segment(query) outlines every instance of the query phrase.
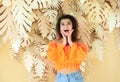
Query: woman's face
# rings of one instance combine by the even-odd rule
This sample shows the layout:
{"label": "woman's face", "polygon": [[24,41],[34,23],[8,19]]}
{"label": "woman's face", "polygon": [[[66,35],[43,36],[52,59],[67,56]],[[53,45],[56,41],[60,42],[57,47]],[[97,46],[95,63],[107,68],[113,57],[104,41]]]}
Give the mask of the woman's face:
{"label": "woman's face", "polygon": [[62,19],[60,23],[60,31],[67,37],[72,29],[73,27],[71,20],[66,18],[67,19]]}

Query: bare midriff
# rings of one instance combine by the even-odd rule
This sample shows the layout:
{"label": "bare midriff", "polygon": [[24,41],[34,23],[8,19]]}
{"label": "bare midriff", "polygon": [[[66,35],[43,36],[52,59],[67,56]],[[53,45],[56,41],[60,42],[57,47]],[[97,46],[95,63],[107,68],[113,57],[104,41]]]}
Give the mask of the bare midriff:
{"label": "bare midriff", "polygon": [[64,74],[68,74],[78,71],[80,69],[70,69],[67,68],[63,69],[57,70],[58,73]]}

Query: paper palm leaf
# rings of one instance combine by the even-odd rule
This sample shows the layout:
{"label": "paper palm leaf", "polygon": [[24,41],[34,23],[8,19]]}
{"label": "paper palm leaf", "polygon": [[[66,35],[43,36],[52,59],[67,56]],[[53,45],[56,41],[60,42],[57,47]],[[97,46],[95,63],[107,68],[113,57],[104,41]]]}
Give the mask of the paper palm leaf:
{"label": "paper palm leaf", "polygon": [[28,31],[29,33],[31,31],[31,27],[29,26],[31,26],[33,21],[34,21],[34,18],[32,14],[33,14],[32,11],[32,9],[22,0],[16,0],[13,5],[12,8],[12,10],[13,16],[17,24],[17,28],[16,26],[17,30],[19,30],[19,34],[24,37],[28,37],[27,36],[26,32]]}
{"label": "paper palm leaf", "polygon": [[110,33],[115,27],[119,28],[120,26],[120,10],[117,11],[113,13],[112,11],[109,17],[108,18],[107,23],[109,27]]}
{"label": "paper palm leaf", "polygon": [[28,5],[31,5],[29,6],[34,9],[41,8],[39,9],[45,8],[49,8],[50,7],[55,8],[59,8],[60,0],[24,0],[26,1]]}
{"label": "paper palm leaf", "polygon": [[57,10],[49,9],[44,10],[46,9],[44,9],[43,13],[44,11],[44,15],[49,22],[51,23],[49,27],[49,32],[47,36],[48,39],[51,40],[55,38],[56,36],[55,29],[55,25],[58,13]]}
{"label": "paper palm leaf", "polygon": [[[13,34],[13,31],[17,30],[15,28],[15,24],[14,20],[12,16],[11,9],[11,7],[6,7],[2,5],[1,4],[0,11],[1,15],[0,16],[0,35],[4,36],[3,37],[3,41],[5,42],[9,37],[13,36],[10,34]],[[11,39],[12,38],[10,38],[10,39]]]}
{"label": "paper palm leaf", "polygon": [[104,5],[99,3],[98,1],[87,1],[89,2],[85,2],[82,6],[82,8],[84,12],[87,16],[89,22],[90,21],[92,23],[101,23],[105,22],[108,15],[108,11],[107,10],[105,5],[104,7],[105,3]]}
{"label": "paper palm leaf", "polygon": [[99,39],[100,38],[102,40],[103,40],[105,36],[103,27],[102,27],[98,24],[96,25],[95,26],[95,31]]}
{"label": "paper palm leaf", "polygon": [[23,54],[25,50],[24,48],[20,47],[19,51],[17,52],[19,53],[15,53],[12,47],[10,45],[9,50],[9,55],[10,57],[15,59],[16,61],[21,62],[22,62],[23,58]]}
{"label": "paper palm leaf", "polygon": [[48,33],[49,33],[50,23],[46,18],[44,15],[40,15],[42,16],[39,16],[38,23],[38,27],[41,33],[43,38],[47,37]]}
{"label": "paper palm leaf", "polygon": [[34,37],[34,48],[36,53],[43,57],[44,56],[46,56],[46,53],[48,45],[47,46],[48,42],[46,40],[41,37],[37,35],[33,35]]}
{"label": "paper palm leaf", "polygon": [[32,69],[28,76],[29,76],[29,78],[30,82],[47,82],[48,78],[48,74],[49,75],[46,70],[45,70],[43,75],[41,79],[40,76],[38,76],[37,72],[36,74],[35,64],[32,68]]}
{"label": "paper palm leaf", "polygon": [[71,12],[71,2],[74,0],[64,0],[63,4],[62,2],[61,5],[62,9],[63,13],[69,14],[68,13],[70,14]]}
{"label": "paper palm leaf", "polygon": [[30,73],[33,65],[35,61],[35,59],[31,54],[29,51],[25,51],[27,52],[24,52],[24,64],[28,72]]}
{"label": "paper palm leaf", "polygon": [[42,80],[42,77],[45,71],[45,66],[46,66],[44,62],[42,60],[38,60],[38,58],[35,62],[35,67],[36,73]]}
{"label": "paper palm leaf", "polygon": [[108,3],[108,5],[112,7],[114,10],[118,7],[117,0],[105,0],[106,3]]}
{"label": "paper palm leaf", "polygon": [[77,15],[77,19],[79,24],[79,28],[80,32],[79,37],[83,42],[89,45],[91,45],[90,40],[91,42],[90,34],[90,30],[88,22],[85,20],[85,18],[80,15]]}
{"label": "paper palm leaf", "polygon": [[44,15],[49,22],[54,23],[57,21],[54,19],[56,19],[58,14],[57,10],[51,9],[45,9],[41,12],[44,12]]}
{"label": "paper palm leaf", "polygon": [[92,47],[95,52],[96,52],[98,59],[102,61],[103,57],[103,49],[104,51],[103,42],[101,40],[97,39],[96,38],[92,44]]}
{"label": "paper palm leaf", "polygon": [[21,46],[24,47],[29,46],[33,43],[34,39],[32,35],[31,36],[29,33],[28,38],[21,38]]}

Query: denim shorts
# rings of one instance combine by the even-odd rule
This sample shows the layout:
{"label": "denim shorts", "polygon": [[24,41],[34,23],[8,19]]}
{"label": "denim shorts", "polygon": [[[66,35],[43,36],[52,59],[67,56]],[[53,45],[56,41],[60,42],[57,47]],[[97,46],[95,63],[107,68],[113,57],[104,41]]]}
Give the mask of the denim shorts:
{"label": "denim shorts", "polygon": [[82,74],[81,76],[80,71],[78,71],[68,74],[62,74],[57,72],[56,78],[56,82],[84,82],[83,79]]}

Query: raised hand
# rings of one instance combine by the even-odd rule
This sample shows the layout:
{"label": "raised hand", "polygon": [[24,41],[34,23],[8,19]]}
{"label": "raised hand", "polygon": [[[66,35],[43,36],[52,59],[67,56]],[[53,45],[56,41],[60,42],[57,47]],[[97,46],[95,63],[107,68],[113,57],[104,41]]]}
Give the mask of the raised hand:
{"label": "raised hand", "polygon": [[61,33],[63,37],[63,45],[64,47],[67,43],[67,39],[65,35],[64,35],[62,31],[61,32]]}
{"label": "raised hand", "polygon": [[72,35],[72,32],[75,30],[72,29],[69,33],[68,38],[67,36],[67,40],[70,46],[72,46],[72,39],[71,41],[72,37],[71,39]]}

